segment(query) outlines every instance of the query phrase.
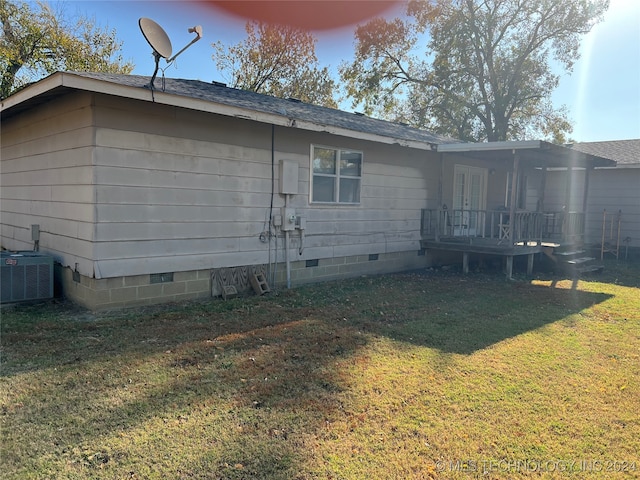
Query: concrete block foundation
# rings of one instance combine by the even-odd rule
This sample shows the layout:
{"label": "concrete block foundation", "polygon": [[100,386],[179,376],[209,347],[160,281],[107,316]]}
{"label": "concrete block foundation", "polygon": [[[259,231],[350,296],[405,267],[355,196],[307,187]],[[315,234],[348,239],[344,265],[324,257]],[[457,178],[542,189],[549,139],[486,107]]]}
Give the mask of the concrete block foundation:
{"label": "concrete block foundation", "polygon": [[[251,291],[250,279],[254,274],[263,275],[265,279],[271,278],[266,265],[219,268],[170,273],[159,275],[140,275],[102,279],[91,278],[75,273],[69,268],[56,267],[57,291],[70,300],[90,310],[102,310],[151,305],[209,298],[221,296],[225,285],[233,285],[239,293]],[[397,272],[429,267],[428,257],[418,250],[406,252],[382,253],[375,255],[360,255],[291,262],[291,283],[293,287],[305,284],[349,278],[365,275],[371,275]],[[286,266],[283,262],[271,267],[275,269],[276,285],[269,285],[270,289],[286,287]]]}

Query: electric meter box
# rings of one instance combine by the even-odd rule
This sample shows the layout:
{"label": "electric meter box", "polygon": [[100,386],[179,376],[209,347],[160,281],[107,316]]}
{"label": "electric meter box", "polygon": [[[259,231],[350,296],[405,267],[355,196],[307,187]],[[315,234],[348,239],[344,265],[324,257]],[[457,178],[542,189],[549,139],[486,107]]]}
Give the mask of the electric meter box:
{"label": "electric meter box", "polygon": [[279,194],[298,194],[299,165],[298,165],[297,161],[291,160],[280,160],[280,181],[279,185],[280,189]]}

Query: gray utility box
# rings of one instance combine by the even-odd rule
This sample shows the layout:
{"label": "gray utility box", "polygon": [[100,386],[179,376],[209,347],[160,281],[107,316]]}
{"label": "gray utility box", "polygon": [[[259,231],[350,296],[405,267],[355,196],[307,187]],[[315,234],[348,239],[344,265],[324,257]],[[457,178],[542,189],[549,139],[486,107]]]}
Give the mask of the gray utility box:
{"label": "gray utility box", "polygon": [[1,251],[0,303],[6,303],[53,298],[53,281],[54,277],[53,266],[53,258],[48,255],[35,252],[24,252],[14,253]]}

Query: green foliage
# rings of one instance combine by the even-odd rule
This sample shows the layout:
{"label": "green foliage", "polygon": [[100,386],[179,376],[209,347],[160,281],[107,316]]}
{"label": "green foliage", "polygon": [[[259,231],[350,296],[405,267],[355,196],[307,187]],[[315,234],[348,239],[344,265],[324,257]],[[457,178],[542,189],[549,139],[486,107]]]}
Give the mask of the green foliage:
{"label": "green foliage", "polygon": [[[417,126],[467,141],[497,141],[532,138],[539,135],[557,141],[563,141],[565,133],[572,131],[564,107],[555,110],[549,98],[558,84],[559,76],[552,71],[550,63],[552,59],[569,73],[578,57],[580,39],[599,19],[608,6],[608,0],[542,0],[538,1],[510,0],[412,0],[408,5],[406,18],[391,20],[375,19],[356,30],[356,56],[353,63],[341,65],[341,75],[354,104],[362,103],[366,112],[393,119],[401,118]],[[429,43],[422,45],[418,41],[427,38]]]}
{"label": "green foliage", "polygon": [[21,86],[59,70],[85,71],[119,73],[130,73],[133,69],[133,63],[123,61],[120,51],[122,43],[117,40],[115,31],[97,26],[94,20],[83,17],[79,17],[72,21],[65,17],[64,12],[60,11],[56,12],[46,3],[25,3],[0,0],[0,21],[2,25],[2,36],[0,40],[0,98],[5,98]]}
{"label": "green foliage", "polygon": [[218,41],[212,45],[215,51],[213,58],[218,68],[233,87],[284,98],[296,98],[306,102],[336,108],[337,104],[334,98],[335,81],[331,79],[328,67],[320,68],[315,53],[315,39],[310,33],[287,26],[253,22],[246,23],[247,40],[228,47]]}

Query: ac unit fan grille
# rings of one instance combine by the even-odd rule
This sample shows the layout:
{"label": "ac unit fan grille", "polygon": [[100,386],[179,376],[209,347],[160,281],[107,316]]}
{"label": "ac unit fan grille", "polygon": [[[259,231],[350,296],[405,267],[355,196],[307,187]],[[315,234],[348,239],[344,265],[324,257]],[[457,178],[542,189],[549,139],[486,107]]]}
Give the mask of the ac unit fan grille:
{"label": "ac unit fan grille", "polygon": [[3,253],[2,257],[0,294],[2,303],[53,298],[53,258],[40,254],[11,255]]}

